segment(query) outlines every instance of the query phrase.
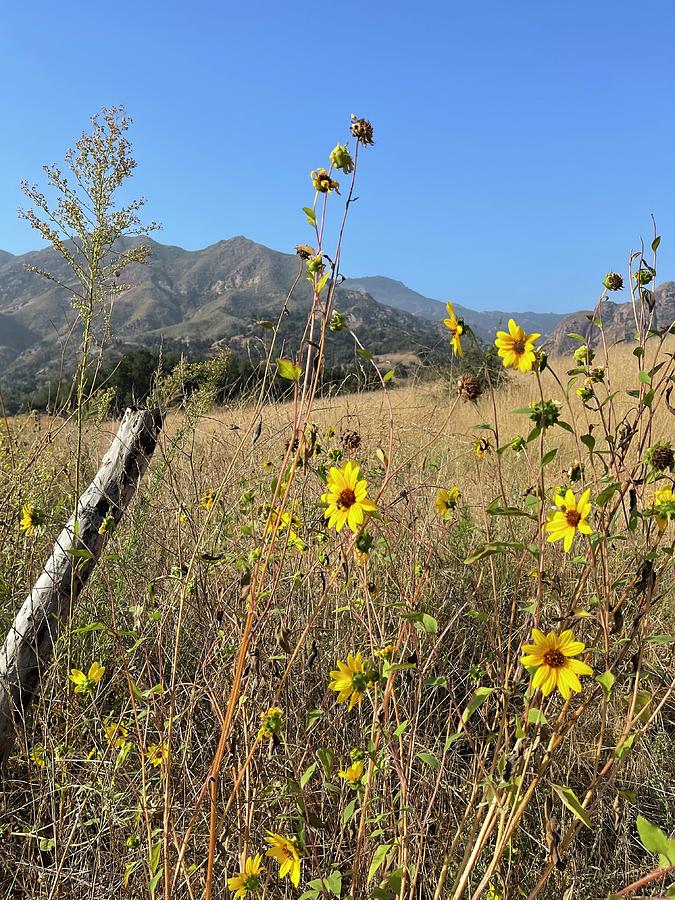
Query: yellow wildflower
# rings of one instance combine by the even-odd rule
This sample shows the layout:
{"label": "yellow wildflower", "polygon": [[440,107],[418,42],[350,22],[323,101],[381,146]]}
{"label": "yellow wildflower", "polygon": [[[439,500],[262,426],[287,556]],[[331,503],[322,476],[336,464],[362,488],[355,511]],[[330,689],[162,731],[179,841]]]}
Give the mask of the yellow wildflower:
{"label": "yellow wildflower", "polygon": [[101,666],[98,662],[93,662],[90,667],[86,675],[82,670],[72,668],[69,678],[75,685],[75,693],[93,693],[97,684],[99,683],[105,671],[105,667]]}
{"label": "yellow wildflower", "polygon": [[544,529],[549,533],[548,542],[563,540],[564,551],[569,553],[577,530],[583,534],[592,534],[592,528],[586,520],[591,510],[590,495],[590,488],[583,492],[577,502],[572,490],[568,489],[564,496],[557,494],[554,498],[554,502],[559,509],[550,518]]}
{"label": "yellow wildflower", "polygon": [[327,481],[327,493],[322,495],[321,500],[326,506],[324,517],[328,519],[328,527],[335,527],[338,532],[347,524],[352,532],[357,532],[364,521],[365,513],[376,511],[377,507],[367,496],[367,482],[359,477],[359,466],[354,462],[350,460],[340,469],[331,467]]}
{"label": "yellow wildflower", "polygon": [[281,708],[277,707],[273,707],[261,714],[260,718],[262,723],[258,734],[258,739],[270,738],[280,733],[283,723],[283,712]]}
{"label": "yellow wildflower", "polygon": [[127,738],[129,733],[127,728],[121,723],[116,723],[112,722],[105,727],[105,732],[107,740],[111,744],[117,749],[124,749],[128,744]]}
{"label": "yellow wildflower", "polygon": [[265,871],[262,865],[262,855],[257,853],[254,857],[248,856],[243,867],[236,876],[227,879],[227,885],[229,890],[233,893],[235,897],[244,898],[249,893],[254,893],[258,890],[260,883],[260,877]]}
{"label": "yellow wildflower", "polygon": [[495,344],[498,349],[498,354],[503,360],[504,367],[512,367],[524,373],[532,371],[536,356],[534,342],[541,335],[537,333],[528,334],[510,318],[508,324],[508,332],[498,330]]}
{"label": "yellow wildflower", "polygon": [[463,352],[461,344],[461,337],[465,330],[464,320],[456,316],[451,302],[446,303],[446,309],[449,317],[443,320],[444,325],[451,331],[451,346],[453,351],[453,355],[463,356]]}
{"label": "yellow wildflower", "polygon": [[154,767],[158,767],[167,762],[168,758],[168,746],[165,741],[158,745],[154,743],[148,746],[146,756],[149,763]]}
{"label": "yellow wildflower", "polygon": [[349,785],[351,788],[356,789],[360,783],[364,773],[364,763],[360,759],[353,763],[345,770],[339,770],[339,777],[343,778]]}
{"label": "yellow wildflower", "polygon": [[556,687],[566,701],[574,693],[582,690],[578,675],[592,675],[592,668],[580,660],[570,658],[582,653],[586,646],[581,642],[575,641],[572,630],[565,630],[559,635],[552,631],[546,635],[537,628],[532,629],[533,644],[524,644],[522,648],[525,654],[521,659],[521,663],[527,668],[536,668],[532,683],[534,688],[541,688],[543,695],[548,696]]}
{"label": "yellow wildflower", "polygon": [[657,524],[660,532],[664,532],[669,520],[675,519],[675,495],[671,488],[664,488],[655,492],[654,496],[653,503]]}
{"label": "yellow wildflower", "polygon": [[485,437],[481,437],[475,442],[474,446],[475,456],[478,461],[482,461],[487,453],[492,450],[492,445],[489,438]]}
{"label": "yellow wildflower", "polygon": [[337,702],[341,703],[349,700],[349,711],[356,704],[360,704],[370,682],[369,674],[366,669],[362,653],[358,652],[355,656],[348,654],[347,663],[337,660],[337,669],[330,672],[331,680],[329,688],[338,692]]}
{"label": "yellow wildflower", "polygon": [[207,511],[210,511],[213,507],[215,500],[215,491],[209,490],[201,495],[200,500],[200,506]]}
{"label": "yellow wildflower", "polygon": [[41,744],[35,744],[31,749],[30,754],[30,758],[33,763],[39,767],[44,768],[46,763],[46,752],[45,747]]}
{"label": "yellow wildflower", "polygon": [[295,887],[299,887],[300,877],[300,870],[301,866],[299,854],[294,844],[286,838],[280,835],[268,831],[266,839],[270,845],[270,849],[266,852],[266,856],[274,859],[280,864],[279,877],[283,878],[289,875],[292,883]]}
{"label": "yellow wildflower", "polygon": [[43,522],[43,517],[41,513],[33,507],[32,503],[28,502],[22,505],[20,523],[20,531],[27,536],[33,536]]}
{"label": "yellow wildflower", "polygon": [[451,513],[457,509],[461,495],[459,489],[454,485],[448,490],[444,489],[440,489],[437,494],[434,503],[436,511],[443,519],[449,518]]}

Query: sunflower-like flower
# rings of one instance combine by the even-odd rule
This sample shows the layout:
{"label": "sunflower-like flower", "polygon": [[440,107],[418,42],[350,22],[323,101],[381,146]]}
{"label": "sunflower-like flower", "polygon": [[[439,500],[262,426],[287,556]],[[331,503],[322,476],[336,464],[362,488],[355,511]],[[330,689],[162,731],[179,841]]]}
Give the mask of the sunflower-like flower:
{"label": "sunflower-like flower", "polygon": [[503,360],[504,367],[512,367],[524,373],[531,371],[536,359],[536,352],[533,342],[541,336],[537,332],[527,335],[523,328],[517,325],[513,319],[508,320],[508,331],[498,331],[494,345],[498,348],[498,354]]}
{"label": "sunflower-like flower", "polygon": [[357,760],[350,765],[346,770],[340,770],[338,774],[340,778],[344,779],[352,789],[357,789],[359,786],[364,773],[364,765],[361,760]]}
{"label": "sunflower-like flower", "polygon": [[463,352],[461,342],[461,337],[465,331],[465,327],[463,319],[457,317],[454,311],[453,304],[449,301],[446,305],[446,309],[448,313],[448,318],[443,319],[443,324],[448,328],[451,333],[451,346],[453,351],[453,355],[463,356]]}
{"label": "sunflower-like flower", "polygon": [[166,742],[163,742],[158,745],[154,743],[149,745],[147,749],[147,759],[150,764],[155,767],[159,767],[168,760],[168,746]]}
{"label": "sunflower-like flower", "polygon": [[106,737],[109,743],[117,749],[124,750],[130,742],[127,740],[129,732],[127,727],[123,723],[110,722],[105,728]]}
{"label": "sunflower-like flower", "polygon": [[201,495],[199,503],[201,507],[207,511],[210,511],[213,507],[215,500],[215,491],[209,490]]}
{"label": "sunflower-like flower", "polygon": [[457,510],[461,496],[459,489],[454,485],[448,489],[440,489],[437,494],[434,503],[436,511],[444,520],[448,519],[453,511]]}
{"label": "sunflower-like flower", "polygon": [[312,184],[316,191],[323,193],[328,193],[334,190],[339,194],[339,182],[331,178],[325,168],[321,167],[311,172],[311,176]]}
{"label": "sunflower-like flower", "polygon": [[75,693],[93,693],[97,685],[100,681],[105,671],[105,667],[101,666],[98,662],[93,662],[86,674],[81,670],[73,668],[68,678],[75,684]]}
{"label": "sunflower-like flower", "polygon": [[254,857],[248,856],[241,870],[233,877],[227,878],[227,885],[229,890],[233,893],[235,897],[244,898],[249,893],[255,893],[259,888],[261,876],[265,871],[262,865],[262,855],[257,853]]}
{"label": "sunflower-like flower", "polygon": [[349,459],[340,470],[331,466],[327,482],[327,493],[322,495],[321,500],[326,506],[324,517],[328,519],[328,527],[335,527],[338,533],[346,523],[351,531],[357,532],[364,521],[365,513],[376,511],[377,507],[367,496],[367,481],[358,478],[360,469],[356,463]]}
{"label": "sunflower-like flower", "polygon": [[564,551],[569,552],[577,531],[587,535],[592,533],[592,528],[586,520],[592,508],[590,500],[590,488],[584,491],[577,502],[574,493],[569,488],[564,495],[556,494],[554,501],[558,509],[551,517],[545,526],[545,530],[549,533],[547,540],[551,542],[563,540]]}
{"label": "sunflower-like flower", "polygon": [[675,495],[671,488],[665,488],[655,492],[653,502],[654,512],[660,533],[664,531],[669,521],[675,520]]}
{"label": "sunflower-like flower", "polygon": [[29,537],[35,534],[44,521],[44,515],[38,510],[28,501],[22,507],[19,528],[22,533]]}
{"label": "sunflower-like flower", "polygon": [[301,866],[300,857],[298,851],[294,844],[286,838],[276,833],[268,832],[266,839],[270,845],[270,849],[266,851],[266,856],[274,859],[280,864],[279,877],[283,878],[289,875],[292,883],[295,887],[299,887]]}
{"label": "sunflower-like flower", "polygon": [[280,513],[278,509],[271,512],[265,530],[267,534],[274,532],[275,530],[279,533],[288,532],[289,544],[302,553],[307,549],[307,545],[297,533],[304,527],[304,523],[296,511],[297,505],[294,501],[291,509],[286,509]]}
{"label": "sunflower-like flower", "polygon": [[582,653],[585,648],[584,642],[575,641],[572,630],[565,630],[559,635],[552,631],[547,635],[534,627],[532,633],[533,644],[524,644],[522,649],[525,654],[521,659],[521,663],[528,669],[536,669],[531,685],[536,689],[540,688],[545,697],[557,688],[565,700],[568,700],[573,692],[578,692],[582,690],[578,675],[591,675],[593,670],[586,663],[572,658]]}
{"label": "sunflower-like flower", "polygon": [[349,708],[350,712],[355,705],[360,704],[372,680],[371,674],[367,667],[360,651],[356,655],[348,654],[346,663],[338,659],[336,663],[338,668],[330,672],[331,680],[329,685],[330,689],[338,692],[337,702],[341,703],[349,700]]}
{"label": "sunflower-like flower", "polygon": [[482,461],[487,453],[492,450],[492,445],[489,438],[484,436],[477,439],[474,444],[474,450],[477,461]]}

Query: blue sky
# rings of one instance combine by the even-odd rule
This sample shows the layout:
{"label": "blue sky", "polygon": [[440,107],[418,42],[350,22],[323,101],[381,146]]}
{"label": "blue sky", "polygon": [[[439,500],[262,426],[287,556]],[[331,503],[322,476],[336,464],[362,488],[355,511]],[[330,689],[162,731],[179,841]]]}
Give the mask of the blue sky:
{"label": "blue sky", "polygon": [[619,0],[552,2],[333,2],[324,6],[304,3],[148,2],[102,4],[4,0],[0,14],[0,248],[20,254],[40,244],[14,211],[22,204],[19,179],[39,180],[42,163],[60,161],[99,107],[123,102],[134,121],[131,137],[139,165],[133,180],[134,193],[148,197],[147,214],[164,225],[156,239],[194,249],[240,233],[282,251],[311,237],[299,208],[313,201],[308,175],[346,135],[350,112],[372,119],[377,144],[365,153],[342,263],[347,275],[385,274],[429,296],[480,308],[571,310],[593,304],[606,270],[625,271],[628,251],[651,239],[652,212],[662,235],[658,280],[675,279],[675,4],[670,0],[633,4]]}

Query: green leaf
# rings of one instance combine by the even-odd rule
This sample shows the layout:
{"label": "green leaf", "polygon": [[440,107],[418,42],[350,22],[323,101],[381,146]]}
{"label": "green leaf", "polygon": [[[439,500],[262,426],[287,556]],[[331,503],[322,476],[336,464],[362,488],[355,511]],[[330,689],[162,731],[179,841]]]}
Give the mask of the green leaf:
{"label": "green leaf", "polygon": [[491,687],[478,687],[462,715],[462,720],[465,725],[477,710],[494,691],[495,689]]}
{"label": "green leaf", "polygon": [[629,753],[632,748],[636,738],[636,734],[631,734],[626,739],[616,746],[615,753],[615,757],[620,760]]}
{"label": "green leaf", "polygon": [[588,448],[589,452],[593,453],[596,443],[595,438],[590,434],[585,434],[580,437],[581,442]]}
{"label": "green leaf", "polygon": [[592,824],[587,812],[582,806],[575,793],[571,788],[556,784],[552,784],[551,786],[563,803],[573,814],[581,822],[590,829],[592,829]]}
{"label": "green leaf", "polygon": [[536,521],[537,517],[528,512],[515,507],[503,507],[499,506],[501,498],[497,497],[486,508],[486,512],[491,515],[513,517],[527,517]]}
{"label": "green leaf", "polygon": [[343,824],[346,824],[350,821],[354,814],[357,801],[358,798],[353,798],[347,805],[344,810],[342,818]]}
{"label": "green leaf", "polygon": [[400,737],[410,724],[409,720],[405,720],[394,730],[394,737]]}
{"label": "green leaf", "polygon": [[363,358],[369,361],[373,360],[373,354],[369,351],[364,348],[357,348],[357,353]]}
{"label": "green leaf", "polygon": [[388,853],[392,848],[393,844],[381,844],[376,848],[369,868],[367,880],[368,884],[372,880],[384,862]]}
{"label": "green leaf", "polygon": [[660,645],[665,645],[675,643],[675,635],[671,634],[658,634],[647,638],[647,643],[655,644]]}
{"label": "green leaf", "polygon": [[303,790],[312,777],[317,768],[318,762],[315,762],[310,765],[301,776],[300,781],[300,785]]}
{"label": "green leaf", "polygon": [[394,370],[392,369],[385,373],[383,377],[383,382],[386,383],[392,380],[394,376]]}
{"label": "green leaf", "polygon": [[429,752],[418,752],[417,756],[420,760],[430,767],[435,770],[439,770],[441,766],[440,760],[433,754]]}
{"label": "green leaf", "polygon": [[659,855],[660,866],[665,867],[675,865],[675,839],[669,839],[665,833],[657,826],[651,823],[646,819],[640,815],[637,816],[637,826],[640,839],[646,850]]}
{"label": "green leaf", "polygon": [[315,211],[311,208],[307,207],[302,208],[306,216],[308,223],[313,226],[316,226],[316,215]]}
{"label": "green leaf", "polygon": [[317,757],[323,768],[325,775],[328,780],[332,779],[335,763],[335,752],[330,748],[321,748],[317,750]]}
{"label": "green leaf", "polygon": [[652,252],[656,252],[659,246],[661,241],[661,237],[660,236],[656,236],[652,242],[651,246]]}
{"label": "green leaf", "polygon": [[325,880],[326,884],[328,888],[334,896],[339,898],[341,896],[342,886],[342,876],[341,872],[336,870],[329,875]]}
{"label": "green leaf", "polygon": [[639,381],[646,385],[651,385],[651,378],[648,372],[641,370],[638,375]]}
{"label": "green leaf", "polygon": [[312,709],[307,712],[306,721],[306,731],[309,733],[315,726],[324,714],[324,710],[320,709]]}
{"label": "green leaf", "polygon": [[106,626],[100,622],[92,622],[85,626],[83,626],[74,630],[74,634],[80,634],[92,632],[97,631],[101,631],[106,630]]}
{"label": "green leaf", "polygon": [[266,329],[268,329],[273,330],[275,326],[273,322],[266,320],[257,320],[256,324]]}
{"label": "green leaf", "polygon": [[596,676],[596,681],[598,681],[602,687],[606,699],[608,700],[610,696],[612,688],[615,682],[615,676],[608,670],[600,675]]}
{"label": "green leaf", "polygon": [[329,277],[330,272],[326,272],[319,281],[316,285],[315,290],[319,296],[325,287]]}
{"label": "green leaf", "polygon": [[471,565],[480,560],[488,556],[506,552],[511,549],[523,551],[524,545],[518,542],[494,542],[485,545],[464,560],[465,565]]}
{"label": "green leaf", "polygon": [[302,368],[291,360],[286,358],[279,358],[277,361],[277,369],[280,376],[285,379],[298,383],[302,374]]}
{"label": "green leaf", "polygon": [[554,459],[558,452],[558,448],[554,448],[549,451],[542,457],[541,464],[542,468],[550,463]]}
{"label": "green leaf", "polygon": [[528,710],[527,721],[530,723],[539,726],[545,726],[549,724],[544,714],[538,708],[532,708]]}
{"label": "green leaf", "polygon": [[586,342],[586,338],[582,335],[576,332],[572,332],[567,334],[568,337],[579,342],[579,343],[583,344]]}
{"label": "green leaf", "polygon": [[614,482],[596,496],[596,504],[599,506],[605,506],[609,501],[617,490],[619,490],[621,486],[618,482]]}

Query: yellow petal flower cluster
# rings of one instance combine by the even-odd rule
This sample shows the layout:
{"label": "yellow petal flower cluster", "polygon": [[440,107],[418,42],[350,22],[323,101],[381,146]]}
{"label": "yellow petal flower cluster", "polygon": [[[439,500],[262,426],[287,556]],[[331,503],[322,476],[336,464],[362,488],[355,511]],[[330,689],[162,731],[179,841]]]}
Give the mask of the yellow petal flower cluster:
{"label": "yellow petal flower cluster", "polygon": [[254,857],[248,856],[241,870],[234,876],[227,879],[227,883],[228,889],[232,892],[235,897],[242,898],[246,897],[247,893],[254,893],[258,890],[261,876],[265,871],[262,865],[262,855],[257,853]]}
{"label": "yellow petal flower cluster", "polygon": [[365,513],[376,511],[377,507],[367,496],[367,482],[359,477],[359,466],[354,462],[350,460],[340,469],[331,467],[327,481],[327,493],[323,494],[321,498],[326,507],[324,515],[328,520],[329,527],[334,527],[339,532],[346,523],[351,531],[357,532],[365,520]]}
{"label": "yellow petal flower cluster", "polygon": [[105,667],[101,666],[98,662],[93,662],[86,674],[81,670],[73,668],[68,678],[75,684],[75,693],[93,693],[96,686],[100,681],[105,671]]}
{"label": "yellow petal flower cluster", "polygon": [[557,688],[565,700],[569,699],[573,692],[580,692],[582,688],[578,676],[592,674],[592,668],[580,660],[572,658],[584,651],[585,645],[581,642],[575,641],[572,630],[565,630],[559,635],[552,631],[546,634],[534,627],[532,632],[533,644],[524,644],[522,648],[525,654],[521,659],[521,664],[527,668],[537,668],[531,685],[536,689],[541,689],[545,697]]}
{"label": "yellow petal flower cluster", "polygon": [[268,832],[266,839],[270,845],[270,849],[266,851],[266,856],[274,859],[280,864],[279,877],[283,878],[289,875],[292,883],[295,887],[298,887],[300,880],[301,863],[299,854],[294,844],[286,838],[276,833]]}
{"label": "yellow petal flower cluster", "polygon": [[456,316],[452,303],[448,302],[445,307],[448,313],[448,318],[443,319],[443,324],[448,328],[451,333],[451,344],[453,355],[463,356],[463,351],[461,343],[461,338],[465,330],[464,320]]}
{"label": "yellow petal flower cluster", "polygon": [[511,367],[525,373],[532,370],[536,357],[534,341],[541,336],[537,332],[527,335],[523,328],[517,325],[513,319],[509,319],[508,326],[508,331],[497,331],[495,345],[498,349],[498,354],[503,360],[504,367]]}
{"label": "yellow petal flower cluster", "polygon": [[590,500],[590,489],[584,491],[577,502],[573,492],[569,488],[564,496],[559,494],[554,497],[554,501],[558,509],[547,522],[545,529],[549,534],[547,540],[551,543],[562,539],[565,552],[569,552],[577,531],[587,535],[592,533],[592,528],[586,520],[592,508]]}
{"label": "yellow petal flower cluster", "polygon": [[360,704],[370,683],[370,675],[366,668],[362,654],[359,651],[356,655],[348,654],[347,663],[337,660],[337,669],[330,672],[331,680],[329,688],[338,692],[337,703],[349,701],[349,711],[357,704]]}

